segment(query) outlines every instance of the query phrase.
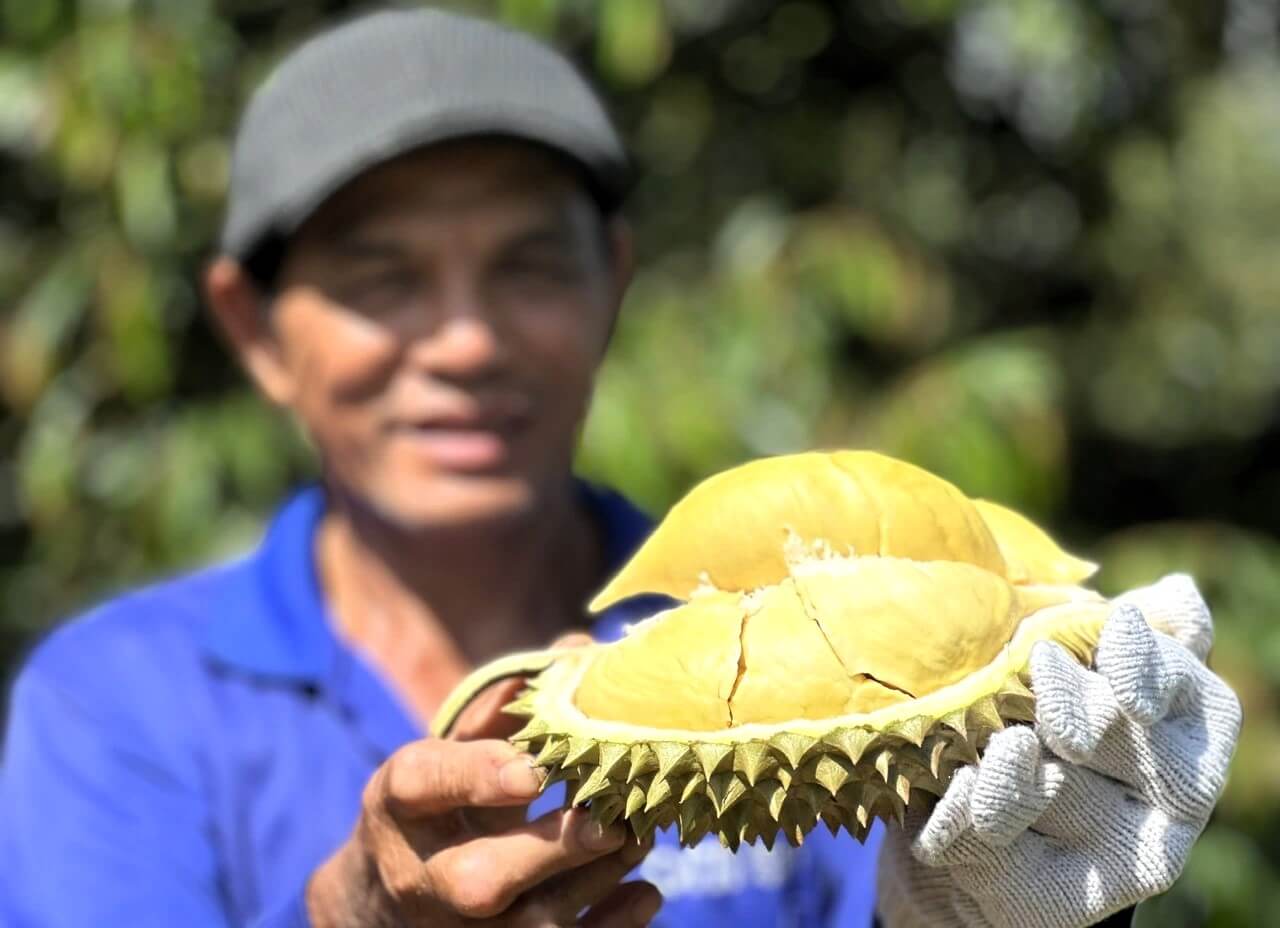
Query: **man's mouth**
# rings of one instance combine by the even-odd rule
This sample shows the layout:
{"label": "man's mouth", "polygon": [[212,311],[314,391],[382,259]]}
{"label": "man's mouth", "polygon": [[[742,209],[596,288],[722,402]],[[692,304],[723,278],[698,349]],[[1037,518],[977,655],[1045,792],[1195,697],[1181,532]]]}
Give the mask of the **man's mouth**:
{"label": "man's mouth", "polygon": [[433,466],[452,471],[479,472],[500,469],[509,463],[514,442],[527,423],[526,417],[506,415],[481,416],[451,415],[425,418],[404,423],[393,429],[397,438],[408,443],[413,453],[429,460]]}

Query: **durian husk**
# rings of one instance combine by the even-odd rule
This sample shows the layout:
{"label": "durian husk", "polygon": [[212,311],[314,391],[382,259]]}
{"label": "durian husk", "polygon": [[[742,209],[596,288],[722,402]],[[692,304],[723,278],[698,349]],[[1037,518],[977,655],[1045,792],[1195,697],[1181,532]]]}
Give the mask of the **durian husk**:
{"label": "durian husk", "polygon": [[511,740],[531,752],[551,783],[566,782],[566,803],[585,806],[603,824],[622,820],[638,837],[673,826],[686,846],[714,833],[731,850],[746,842],[799,844],[818,823],[864,840],[874,820],[901,821],[908,806],[941,796],[957,766],[976,761],[993,731],[1035,719],[1027,667],[1033,644],[1052,639],[1088,665],[1109,607],[1103,598],[1079,585],[1097,568],[1067,553],[1030,520],[995,503],[970,500],[954,486],[919,468],[869,451],[795,454],[755,461],[707,479],[685,497],[590,605],[595,611],[638,593],[662,593],[685,602],[642,623],[618,643],[515,655],[481,668],[455,689],[433,722],[432,731],[443,736],[469,699],[499,678],[536,674],[506,711],[527,721]]}
{"label": "durian husk", "polygon": [[433,723],[433,731],[443,736],[470,698],[498,679],[527,671],[540,671],[505,711],[528,721],[510,740],[530,752],[547,774],[546,785],[565,781],[567,804],[588,806],[593,819],[606,824],[621,820],[640,838],[657,829],[676,827],[681,843],[690,847],[712,833],[730,850],[759,841],[771,849],[779,836],[795,846],[819,823],[864,841],[875,819],[901,822],[908,806],[940,797],[958,765],[975,762],[991,734],[1007,725],[1034,720],[1034,697],[1028,685],[1027,664],[1032,646],[1043,639],[1057,641],[1082,663],[1089,663],[1109,607],[1097,596],[1048,606],[1023,619],[1012,639],[991,662],[956,683],[920,697],[866,713],[707,730],[654,727],[587,717],[573,701],[581,680],[609,644],[515,655],[477,671],[459,686]]}

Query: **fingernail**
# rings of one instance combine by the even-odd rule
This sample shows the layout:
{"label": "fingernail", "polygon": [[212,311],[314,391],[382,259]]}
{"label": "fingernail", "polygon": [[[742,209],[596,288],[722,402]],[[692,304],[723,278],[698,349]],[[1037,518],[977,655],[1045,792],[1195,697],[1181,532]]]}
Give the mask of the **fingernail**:
{"label": "fingernail", "polygon": [[600,851],[616,849],[622,844],[625,838],[625,834],[621,828],[613,827],[604,827],[598,823],[588,820],[581,823],[578,829],[578,837],[583,846],[591,850]]}
{"label": "fingernail", "polygon": [[499,784],[506,793],[514,797],[529,797],[536,796],[541,788],[543,780],[542,774],[534,765],[531,758],[526,755],[510,760],[499,769]]}
{"label": "fingernail", "polygon": [[663,900],[661,895],[656,889],[649,887],[633,904],[631,908],[631,918],[634,925],[639,926],[647,926],[660,909]]}

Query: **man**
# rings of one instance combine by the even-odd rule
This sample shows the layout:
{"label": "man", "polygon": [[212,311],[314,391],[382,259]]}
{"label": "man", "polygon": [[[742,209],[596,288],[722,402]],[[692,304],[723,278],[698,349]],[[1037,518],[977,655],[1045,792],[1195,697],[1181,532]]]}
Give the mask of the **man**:
{"label": "man", "polygon": [[[423,11],[374,14],[315,39],[290,56],[252,100],[238,133],[223,250],[206,275],[207,302],[236,354],[266,399],[292,412],[315,445],[325,479],[281,508],[259,549],[244,559],[120,598],[56,633],[34,653],[14,687],[0,795],[0,910],[12,925],[642,925],[655,918],[667,925],[868,925],[878,848],[817,834],[797,852],[727,854],[713,843],[679,855],[667,834],[652,851],[545,798],[525,813],[540,784],[527,759],[501,740],[500,691],[463,717],[464,742],[428,738],[424,722],[474,663],[586,628],[582,604],[648,531],[645,519],[618,496],[571,478],[573,444],[632,268],[629,232],[618,211],[630,180],[626,155],[593,93],[559,56],[528,38],[464,17]],[[981,767],[960,778],[910,849],[891,842],[882,908],[891,926],[1025,918],[1028,904],[1050,926],[1061,910],[1091,921],[1157,889],[1124,883],[1129,868],[1102,866],[1101,892],[1067,906],[1055,895],[1075,886],[1028,871],[1018,845],[1051,814],[1075,823],[1057,790],[1099,751],[1081,745],[1078,765],[1040,757],[1038,739],[1025,728],[996,743]],[[1212,689],[1213,678],[1178,644],[1165,675],[1140,616],[1110,635],[1124,680]],[[1216,797],[1235,736],[1229,708],[1214,708],[1212,744],[1175,753],[1213,772],[1179,835],[1197,832]],[[1208,619],[1182,586],[1138,598],[1203,630]],[[1045,705],[1082,683],[1049,651],[1036,670]],[[1148,782],[1079,795],[1146,808],[1165,794]],[[633,601],[609,612],[589,631],[608,638],[654,605]],[[1001,912],[1002,884],[990,861],[1017,873],[1024,905]],[[1077,859],[1091,867],[1116,847],[1086,828]],[[1002,823],[998,850],[983,850],[991,828],[971,836],[974,809]],[[1172,846],[1148,827],[1140,848]],[[1178,706],[1204,707],[1177,686]],[[1139,725],[1131,736],[1167,748]]]}

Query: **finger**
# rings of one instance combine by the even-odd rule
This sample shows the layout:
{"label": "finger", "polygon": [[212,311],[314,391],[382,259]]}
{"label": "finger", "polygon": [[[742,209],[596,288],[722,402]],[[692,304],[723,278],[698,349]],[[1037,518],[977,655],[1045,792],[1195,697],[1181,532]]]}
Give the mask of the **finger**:
{"label": "finger", "polygon": [[954,775],[946,791],[926,819],[912,843],[912,855],[926,866],[947,866],[957,862],[954,851],[961,837],[972,830],[971,803],[972,792],[977,778],[977,769],[968,765],[959,769]]}
{"label": "finger", "polygon": [[439,896],[463,915],[475,918],[493,917],[505,911],[521,895],[560,873],[574,869],[620,849],[624,842],[626,832],[619,824],[601,830],[584,809],[551,812],[530,823],[498,835],[484,836],[439,850],[426,863],[428,880]]}
{"label": "finger", "polygon": [[1015,726],[992,735],[982,758],[970,800],[975,833],[988,844],[998,847],[1007,847],[1041,816],[1057,794],[1062,782],[1058,766],[1042,764],[1039,740],[1031,729],[1025,726]]}
{"label": "finger", "polygon": [[417,818],[433,816],[468,807],[523,806],[540,792],[543,777],[534,766],[531,757],[504,741],[485,740],[465,743],[429,738],[413,742],[398,750],[381,768],[378,786],[381,801],[393,818]]}
{"label": "finger", "polygon": [[641,882],[625,883],[616,889],[604,900],[591,907],[581,921],[582,928],[639,928],[649,925],[660,909],[663,901],[661,893],[652,884]]}
{"label": "finger", "polygon": [[642,844],[630,840],[621,850],[569,871],[529,892],[519,905],[525,914],[534,915],[529,920],[534,923],[545,922],[554,924],[573,923],[584,910],[599,905],[616,890],[621,882],[642,860],[652,845],[652,841]]}
{"label": "finger", "polygon": [[1148,728],[1126,717],[1119,721],[1102,741],[1088,761],[1089,767],[1135,787],[1150,803],[1169,816],[1189,822],[1204,822],[1224,789],[1241,724],[1240,703],[1224,682],[1173,641],[1163,637],[1161,643],[1171,660],[1184,660],[1201,679],[1184,693],[1195,693],[1185,706],[1177,702],[1166,717]]}
{"label": "finger", "polygon": [[1170,647],[1163,647],[1158,635],[1147,623],[1139,609],[1131,604],[1123,604],[1114,609],[1102,629],[1095,656],[1097,671],[1107,681],[1122,711],[1140,725],[1150,726],[1167,714],[1176,697],[1195,686],[1201,665],[1189,651],[1165,637]]}
{"label": "finger", "polygon": [[449,732],[449,739],[460,741],[506,738],[518,731],[524,724],[524,720],[502,712],[503,708],[512,702],[526,686],[527,681],[522,676],[503,680],[490,686],[476,697],[460,714]]}
{"label": "finger", "polygon": [[1101,676],[1083,667],[1060,646],[1052,642],[1037,642],[1033,647],[1030,659],[1032,689],[1036,697],[1036,731],[1054,753],[1077,763],[1087,763],[1106,733],[1122,714],[1109,685]]}
{"label": "finger", "polygon": [[1116,604],[1131,604],[1139,608],[1147,622],[1154,628],[1169,635],[1194,654],[1201,661],[1205,660],[1213,644],[1214,632],[1209,609],[1191,577],[1185,574],[1171,574],[1148,586],[1133,590],[1116,598]]}
{"label": "finger", "polygon": [[[1037,644],[1031,655],[1032,685],[1037,694],[1037,732],[1055,754],[1134,787],[1165,814],[1191,823],[1206,818],[1223,789],[1240,727],[1239,703],[1226,684],[1166,635],[1149,633],[1161,657],[1153,660],[1143,647],[1116,637],[1099,658],[1118,683],[1114,689],[1101,674],[1085,670],[1055,645]],[[1157,672],[1165,674],[1164,683],[1143,689],[1138,682],[1143,674],[1134,671],[1131,682],[1112,665],[1127,659],[1157,664]],[[1151,727],[1138,722],[1121,705],[1118,696],[1123,695],[1133,716],[1154,714],[1168,702],[1171,714]],[[1126,658],[1125,648],[1132,645],[1138,657]],[[1122,627],[1128,620],[1118,609]]]}

